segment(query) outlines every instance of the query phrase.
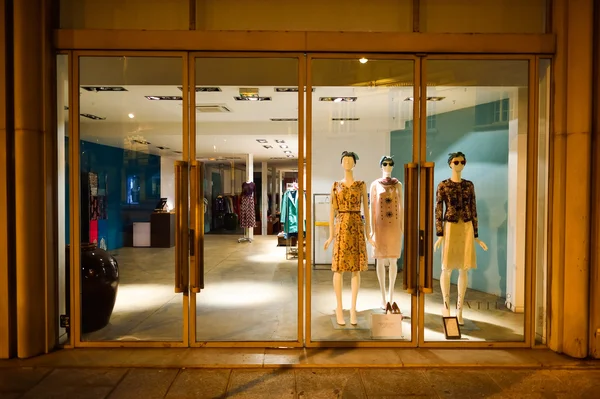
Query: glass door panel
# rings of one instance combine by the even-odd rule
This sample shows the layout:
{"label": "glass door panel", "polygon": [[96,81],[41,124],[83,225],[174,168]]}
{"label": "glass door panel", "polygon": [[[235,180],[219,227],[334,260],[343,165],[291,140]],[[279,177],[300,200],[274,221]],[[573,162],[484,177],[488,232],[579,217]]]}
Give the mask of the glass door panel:
{"label": "glass door panel", "polygon": [[[312,247],[310,262],[307,266],[308,291],[307,306],[310,311],[310,341],[369,341],[373,342],[410,341],[416,336],[416,325],[410,317],[417,314],[415,297],[406,291],[404,234],[418,233],[405,231],[405,164],[413,165],[415,153],[413,144],[415,71],[415,59],[396,60],[359,58],[333,59],[309,58],[309,84],[311,100],[307,108],[307,125],[311,128],[307,148],[310,167],[311,225],[308,238]],[[388,303],[401,311],[391,321],[396,323],[392,329],[385,328],[385,315]],[[366,222],[374,233],[375,248],[364,239]]]}
{"label": "glass door panel", "polygon": [[208,57],[195,59],[193,66],[191,123],[194,128],[191,143],[192,159],[203,167],[197,168],[199,175],[192,183],[203,185],[193,191],[204,198],[192,200],[197,204],[204,203],[204,210],[196,209],[197,243],[199,250],[192,266],[192,291],[201,293],[192,295],[192,320],[194,339],[198,342],[233,341],[298,341],[302,335],[299,307],[303,271],[299,267],[298,234],[302,225],[302,206],[305,201],[299,176],[304,174],[298,163],[299,149],[299,112],[303,112],[303,91],[299,91],[299,59],[295,58]]}
{"label": "glass door panel", "polygon": [[[179,57],[81,56],[79,60],[78,140],[80,199],[80,272],[80,280],[74,285],[79,288],[80,341],[183,341],[184,320],[187,311],[182,292],[186,290],[187,256],[185,252],[185,239],[175,233],[187,230],[187,179],[187,164],[182,162],[187,148],[183,133],[184,110],[187,104],[181,90],[184,83],[184,59]],[[180,184],[176,184],[176,171],[179,171]]]}
{"label": "glass door panel", "polygon": [[434,163],[432,206],[423,210],[431,216],[423,230],[431,229],[433,238],[425,245],[433,245],[433,294],[425,295],[422,328],[424,341],[446,341],[443,324],[443,316],[457,317],[463,341],[525,341],[525,268],[528,115],[529,97],[528,79],[529,64],[528,60],[427,60],[424,70],[426,85],[426,115],[422,116],[422,124],[426,130],[426,161]]}

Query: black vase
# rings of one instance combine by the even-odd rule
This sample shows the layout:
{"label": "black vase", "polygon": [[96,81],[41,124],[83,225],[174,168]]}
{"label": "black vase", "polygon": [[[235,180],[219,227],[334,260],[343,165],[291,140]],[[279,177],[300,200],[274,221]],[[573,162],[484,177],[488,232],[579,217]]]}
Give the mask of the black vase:
{"label": "black vase", "polygon": [[83,333],[95,331],[104,327],[109,323],[114,307],[118,290],[119,276],[119,271],[118,264],[115,258],[106,251],[97,247],[93,244],[81,244],[81,283],[82,305],[82,323],[81,327]]}

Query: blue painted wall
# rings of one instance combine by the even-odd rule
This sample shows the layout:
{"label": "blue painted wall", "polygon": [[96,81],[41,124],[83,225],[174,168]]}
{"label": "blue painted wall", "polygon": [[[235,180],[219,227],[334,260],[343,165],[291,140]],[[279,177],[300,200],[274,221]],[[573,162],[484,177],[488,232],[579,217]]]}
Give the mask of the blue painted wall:
{"label": "blue painted wall", "polygon": [[[459,151],[465,152],[468,161],[462,177],[474,183],[476,192],[479,227],[479,237],[489,248],[486,253],[476,244],[478,269],[470,272],[469,279],[469,287],[503,297],[506,296],[507,256],[508,157],[508,123],[497,123],[492,126],[494,114],[494,102],[436,115],[435,128],[427,130],[427,161],[435,161],[434,177],[434,191],[439,182],[450,177],[451,171],[447,164],[448,153]],[[412,127],[409,122],[406,130],[392,131],[391,136],[391,154],[398,160],[410,160],[412,149]],[[434,254],[434,278],[439,279],[441,272],[441,251],[437,250]],[[395,167],[394,176],[403,181],[403,167]],[[453,283],[456,283],[457,273],[453,273]]]}
{"label": "blue painted wall", "polygon": [[[144,153],[126,150],[120,148],[102,145],[86,141],[80,141],[81,172],[94,172],[100,175],[104,173],[107,177],[107,246],[110,251],[128,244],[132,230],[133,222],[150,222],[150,216],[156,204],[160,198],[160,185],[152,191],[152,178],[160,175],[160,157]],[[127,204],[126,187],[126,180],[129,175],[136,175],[140,177],[140,181],[143,192],[141,201],[137,204]],[[68,203],[67,205],[67,226],[69,222]],[[69,242],[69,231],[67,227],[67,242]],[[69,188],[67,183],[66,192],[68,198]]]}

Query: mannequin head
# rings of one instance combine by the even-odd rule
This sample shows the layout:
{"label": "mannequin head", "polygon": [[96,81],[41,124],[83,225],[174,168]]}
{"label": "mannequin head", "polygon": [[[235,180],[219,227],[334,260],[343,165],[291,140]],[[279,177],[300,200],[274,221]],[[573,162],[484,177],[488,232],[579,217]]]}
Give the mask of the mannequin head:
{"label": "mannequin head", "polygon": [[359,159],[357,154],[353,152],[349,151],[344,151],[341,155],[341,163],[344,170],[351,170],[353,169],[355,165],[357,160]]}
{"label": "mannequin head", "polygon": [[464,168],[466,164],[466,158],[465,154],[459,151],[460,152],[450,153],[448,159],[448,164],[451,169],[456,172],[461,172]]}
{"label": "mannequin head", "polygon": [[379,164],[381,169],[384,173],[389,175],[392,171],[394,166],[394,162],[391,156],[383,156],[380,160]]}

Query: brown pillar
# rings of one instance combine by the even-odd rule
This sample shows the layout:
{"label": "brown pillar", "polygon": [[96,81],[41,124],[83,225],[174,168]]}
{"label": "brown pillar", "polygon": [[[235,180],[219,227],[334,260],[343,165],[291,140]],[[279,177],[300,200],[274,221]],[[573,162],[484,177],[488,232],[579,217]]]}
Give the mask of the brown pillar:
{"label": "brown pillar", "polygon": [[592,194],[591,252],[590,253],[591,259],[591,267],[590,278],[591,282],[590,305],[590,355],[596,358],[600,358],[600,3],[596,1],[594,13],[594,42],[593,95],[594,116],[593,123],[592,146]]}
{"label": "brown pillar", "polygon": [[11,187],[13,182],[12,175],[13,169],[11,160],[13,147],[12,140],[12,110],[10,105],[12,101],[11,74],[11,59],[12,55],[11,44],[12,30],[9,15],[11,14],[5,0],[0,0],[0,248],[4,248],[0,253],[0,359],[6,359],[14,356],[16,347],[15,342],[15,323],[14,314],[15,310],[14,293],[15,284],[14,267],[14,248],[10,239],[14,225],[11,215],[12,203],[9,199],[9,194],[13,191]]}
{"label": "brown pillar", "polygon": [[550,315],[551,319],[549,344],[551,349],[579,358],[587,356],[589,331],[589,292],[590,266],[589,261],[590,239],[591,111],[592,49],[592,30],[593,0],[554,0],[554,31],[557,37],[557,51],[554,59],[553,150],[552,202]]}
{"label": "brown pillar", "polygon": [[53,71],[52,64],[49,58],[50,27],[46,15],[50,15],[50,5],[43,0],[22,0],[14,2],[13,16],[14,48],[14,114],[15,210],[16,230],[15,228],[17,299],[17,356],[23,358],[37,355],[50,350],[49,343],[55,339],[48,335],[48,323],[52,323],[55,317],[51,310],[54,300],[51,288],[55,286],[54,275],[55,265],[51,261],[53,252],[52,242],[53,232],[47,228],[53,221],[51,216],[46,212],[47,202],[54,203],[47,190],[52,156],[49,152],[48,141],[52,131],[48,129],[53,118],[51,111],[53,100],[48,70]]}

